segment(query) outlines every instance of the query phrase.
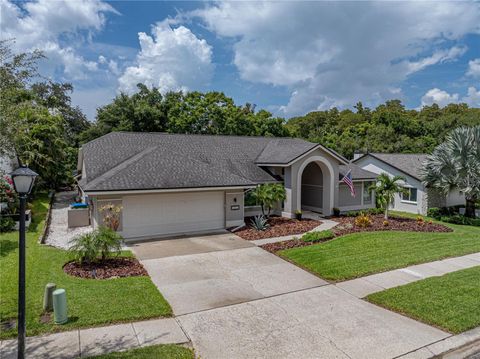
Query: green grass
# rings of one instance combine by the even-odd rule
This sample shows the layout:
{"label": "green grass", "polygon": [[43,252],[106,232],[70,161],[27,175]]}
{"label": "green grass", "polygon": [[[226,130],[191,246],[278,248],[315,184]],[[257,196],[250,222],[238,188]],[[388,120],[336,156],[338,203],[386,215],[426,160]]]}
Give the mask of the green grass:
{"label": "green grass", "polygon": [[323,231],[319,231],[309,232],[305,234],[301,237],[301,240],[305,242],[316,242],[333,238],[334,234],[332,230],[325,230]]}
{"label": "green grass", "polygon": [[475,252],[480,252],[480,227],[444,224],[455,231],[447,233],[430,233],[393,231],[373,232],[364,232],[345,235],[324,243],[280,251],[278,254],[288,260],[328,280],[339,281],[404,267],[415,264],[433,261],[443,258],[463,255]]}
{"label": "green grass", "polygon": [[[172,311],[169,305],[148,277],[134,277],[105,280],[79,279],[68,275],[64,273],[62,267],[70,258],[66,251],[36,243],[43,226],[48,206],[48,197],[44,195],[39,197],[34,201],[33,216],[33,222],[27,234],[27,270],[26,277],[27,335],[35,335],[43,333],[70,330],[74,328],[104,325],[111,323],[172,315]],[[18,257],[18,232],[0,233],[0,322],[16,317],[17,313]],[[41,323],[42,306],[44,286],[50,282],[56,283],[57,287],[66,289],[69,320],[67,324],[59,326],[52,323]],[[16,335],[16,330],[0,330],[0,338],[4,339]]]}
{"label": "green grass", "polygon": [[471,329],[480,325],[480,306],[478,301],[480,297],[480,266],[475,267],[455,272],[439,277],[433,277],[423,280],[369,295],[366,299],[371,302],[451,332],[458,333]]}
{"label": "green grass", "polygon": [[122,352],[110,353],[108,354],[90,357],[88,358],[95,359],[157,359],[194,359],[194,354],[192,350],[182,346],[171,344],[164,345],[157,345],[133,349],[128,351]]}

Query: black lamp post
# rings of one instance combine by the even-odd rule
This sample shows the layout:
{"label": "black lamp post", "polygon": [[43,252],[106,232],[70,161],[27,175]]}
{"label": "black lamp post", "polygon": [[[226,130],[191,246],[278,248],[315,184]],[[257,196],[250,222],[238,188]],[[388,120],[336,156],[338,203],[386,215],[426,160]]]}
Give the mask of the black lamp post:
{"label": "black lamp post", "polygon": [[25,313],[26,309],[25,300],[25,234],[25,218],[26,202],[28,195],[31,191],[37,174],[25,166],[19,166],[11,175],[15,190],[19,194],[20,206],[19,240],[19,276],[18,299],[18,320],[17,324],[18,332],[18,358],[23,359],[25,356],[25,348],[26,326]]}

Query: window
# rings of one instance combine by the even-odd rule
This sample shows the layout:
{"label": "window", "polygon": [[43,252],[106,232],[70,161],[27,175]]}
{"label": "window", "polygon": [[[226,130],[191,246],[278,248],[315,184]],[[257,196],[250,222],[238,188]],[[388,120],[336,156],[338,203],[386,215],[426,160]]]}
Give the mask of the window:
{"label": "window", "polygon": [[406,192],[405,191],[402,195],[402,199],[403,201],[412,202],[417,202],[417,188],[405,188]]}
{"label": "window", "polygon": [[366,204],[371,204],[372,202],[372,191],[369,191],[369,186],[370,188],[373,184],[373,181],[363,182],[363,203]]}
{"label": "window", "polygon": [[246,207],[259,205],[256,199],[253,194],[254,189],[249,189],[251,190],[246,190],[244,194],[244,206]]}

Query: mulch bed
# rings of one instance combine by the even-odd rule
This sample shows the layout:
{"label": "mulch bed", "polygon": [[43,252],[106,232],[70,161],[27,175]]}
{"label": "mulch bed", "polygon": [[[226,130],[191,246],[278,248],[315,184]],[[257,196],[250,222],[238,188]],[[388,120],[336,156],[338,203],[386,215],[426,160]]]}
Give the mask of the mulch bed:
{"label": "mulch bed", "polygon": [[258,231],[252,228],[251,227],[251,222],[253,217],[246,217],[245,222],[247,226],[242,229],[235,232],[235,234],[246,240],[254,240],[277,237],[290,235],[301,234],[309,231],[315,228],[321,224],[321,222],[313,219],[305,219],[299,220],[280,217],[272,217],[268,221],[270,227],[263,231]]}
{"label": "mulch bed", "polygon": [[133,258],[118,257],[116,258],[109,258],[103,261],[95,263],[81,265],[72,261],[65,264],[63,268],[64,272],[72,276],[91,279],[105,279],[136,276],[147,276],[148,274],[144,267],[139,263],[137,259]]}
{"label": "mulch bed", "polygon": [[371,226],[365,227],[360,227],[355,225],[355,217],[336,217],[331,219],[338,222],[341,223],[332,229],[336,236],[339,236],[351,233],[379,231],[386,231],[390,230],[397,231],[426,232],[452,232],[452,229],[441,224],[429,222],[430,221],[418,221],[415,219],[399,217],[389,217],[388,222],[388,226],[383,225],[385,220],[383,214],[373,215],[369,216],[372,222]]}
{"label": "mulch bed", "polygon": [[[372,215],[370,217],[372,221],[372,225],[367,227],[360,227],[355,225],[355,217],[333,217],[331,219],[340,223],[332,229],[335,236],[334,238],[347,234],[361,232],[384,231],[400,231],[423,232],[439,232],[444,233],[453,231],[452,229],[441,224],[424,221],[423,222],[408,218],[393,217],[389,217],[387,226],[383,225],[384,219],[384,215]],[[305,242],[299,239],[294,239],[286,241],[262,245],[261,248],[272,253],[275,253],[282,250],[313,245],[333,239],[333,238],[315,242]]]}

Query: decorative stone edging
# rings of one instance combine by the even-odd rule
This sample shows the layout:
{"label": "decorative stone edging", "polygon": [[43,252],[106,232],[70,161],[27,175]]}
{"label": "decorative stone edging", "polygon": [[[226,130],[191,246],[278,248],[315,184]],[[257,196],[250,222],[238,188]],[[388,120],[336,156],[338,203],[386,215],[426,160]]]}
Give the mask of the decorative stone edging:
{"label": "decorative stone edging", "polygon": [[43,244],[44,244],[47,236],[51,220],[51,216],[53,204],[55,196],[55,192],[51,191],[49,194],[50,200],[48,206],[48,208],[46,218],[44,223],[43,228],[38,240],[38,243]]}

